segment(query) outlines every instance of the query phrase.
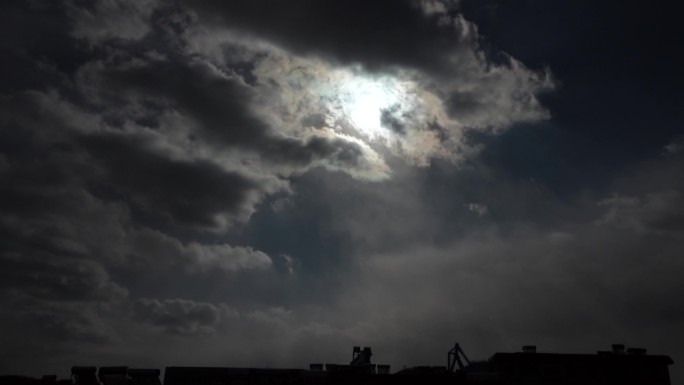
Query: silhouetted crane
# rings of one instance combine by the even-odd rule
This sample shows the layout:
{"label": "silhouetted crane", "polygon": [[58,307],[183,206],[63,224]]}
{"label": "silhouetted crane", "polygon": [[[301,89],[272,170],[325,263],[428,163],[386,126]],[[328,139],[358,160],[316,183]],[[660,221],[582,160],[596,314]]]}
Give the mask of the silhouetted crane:
{"label": "silhouetted crane", "polygon": [[[471,365],[467,357],[463,351],[460,347],[459,343],[455,343],[454,347],[448,352],[448,368],[447,366],[449,372],[454,372],[456,363],[460,369],[464,368],[463,362],[460,357],[461,355],[467,364],[465,365]],[[460,352],[460,356],[459,355]]]}

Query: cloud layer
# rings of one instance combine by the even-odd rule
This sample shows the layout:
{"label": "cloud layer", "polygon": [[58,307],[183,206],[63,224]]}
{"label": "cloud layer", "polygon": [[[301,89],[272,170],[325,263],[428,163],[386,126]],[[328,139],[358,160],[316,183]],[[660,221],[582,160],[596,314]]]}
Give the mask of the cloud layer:
{"label": "cloud layer", "polygon": [[558,87],[551,68],[530,66],[490,46],[461,10],[461,2],[444,0],[248,1],[99,0],[83,2],[10,2],[1,6],[2,48],[6,55],[0,74],[0,310],[1,343],[17,354],[0,353],[0,372],[31,373],[33,360],[58,373],[86,359],[93,364],[167,365],[304,366],[311,361],[345,362],[349,345],[372,345],[381,361],[394,365],[441,364],[444,350],[458,338],[477,359],[530,342],[551,350],[593,351],[618,340],[668,353],[684,316],[676,299],[684,290],[679,279],[684,268],[678,254],[684,243],[681,137],[670,138],[659,153],[597,186],[558,193],[542,180],[514,174],[512,164],[497,164],[491,151],[512,152],[518,161],[547,150],[549,163],[566,161],[545,142],[516,147],[516,134],[536,126],[555,133],[551,113],[540,100]]}

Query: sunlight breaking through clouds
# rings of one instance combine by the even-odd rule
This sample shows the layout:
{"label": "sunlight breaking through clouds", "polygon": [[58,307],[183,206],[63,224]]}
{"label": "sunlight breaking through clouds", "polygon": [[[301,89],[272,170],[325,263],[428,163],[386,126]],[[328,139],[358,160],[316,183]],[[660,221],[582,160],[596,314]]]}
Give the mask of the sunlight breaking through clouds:
{"label": "sunlight breaking through clouds", "polygon": [[3,54],[0,90],[0,341],[7,352],[0,360],[0,372],[58,373],[77,363],[162,367],[167,365],[301,367],[319,356],[336,361],[341,347],[370,344],[391,366],[442,361],[445,336],[458,336],[475,358],[522,343],[538,343],[544,350],[596,348],[608,339],[682,357],[684,273],[684,142],[681,130],[681,68],[671,55],[680,35],[678,13],[659,7],[616,7],[620,2],[524,2],[465,0],[68,0],[4,1]]}
{"label": "sunlight breaking through clouds", "polygon": [[[366,72],[359,66],[336,68],[324,61],[276,55],[272,51],[270,56],[260,62],[255,72],[260,81],[257,87],[260,95],[260,111],[267,111],[265,119],[288,135],[302,138],[323,135],[354,142],[362,148],[373,169],[388,171],[382,154],[390,153],[416,165],[426,165],[432,157],[457,161],[463,156],[461,138],[464,127],[448,115],[440,98],[421,84],[421,75],[414,71],[404,70],[389,74],[375,74]],[[343,170],[354,175],[360,175],[353,170]]]}
{"label": "sunlight breaking through clouds", "polygon": [[380,138],[385,140],[389,139],[393,129],[388,126],[387,122],[383,122],[383,111],[394,110],[400,114],[406,113],[411,109],[414,101],[410,100],[409,87],[399,82],[397,78],[383,77],[377,79],[355,75],[352,71],[339,71],[341,80],[340,84],[336,85],[334,100],[341,105],[342,114],[338,118],[348,118],[357,131],[369,137],[371,141]]}

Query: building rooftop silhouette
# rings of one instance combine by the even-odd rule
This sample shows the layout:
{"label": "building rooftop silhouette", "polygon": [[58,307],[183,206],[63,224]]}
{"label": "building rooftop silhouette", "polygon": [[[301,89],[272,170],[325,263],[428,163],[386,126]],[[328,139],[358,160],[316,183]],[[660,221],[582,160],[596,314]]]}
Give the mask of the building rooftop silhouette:
{"label": "building rooftop silhouette", "polygon": [[[389,365],[377,365],[371,362],[372,352],[371,347],[354,347],[350,364],[311,364],[309,369],[280,369],[213,367],[165,367],[163,385],[332,385],[367,384],[388,385],[431,384],[458,385],[462,384],[543,385],[670,385],[669,366],[674,363],[668,355],[648,355],[645,349],[637,348],[625,349],[624,345],[614,344],[611,351],[599,351],[595,354],[577,354],[539,353],[534,345],[523,346],[522,352],[506,353],[496,353],[485,361],[469,361],[459,344],[449,351],[447,366],[421,366],[405,368],[391,375]],[[71,379],[58,380],[55,375],[46,375],[39,379],[17,376],[0,376],[0,385],[161,385],[159,369],[130,369],[124,366],[98,368],[90,366],[73,366]]]}

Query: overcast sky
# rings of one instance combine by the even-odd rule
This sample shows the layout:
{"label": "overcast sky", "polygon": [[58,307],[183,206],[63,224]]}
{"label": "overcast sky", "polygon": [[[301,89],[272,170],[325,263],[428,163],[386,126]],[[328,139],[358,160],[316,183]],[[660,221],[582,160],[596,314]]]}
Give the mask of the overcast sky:
{"label": "overcast sky", "polygon": [[672,9],[630,1],[524,0],[233,0],[229,1],[137,0],[2,1],[0,11],[0,374],[67,375],[71,365],[307,367],[309,362],[347,363],[353,345],[372,345],[376,360],[397,370],[406,365],[444,365],[447,350],[458,340],[470,358],[484,359],[499,351],[519,351],[523,344],[536,344],[540,352],[592,353],[618,343],[673,357],[673,383],[684,379],[684,301],[684,83],[680,18]]}

